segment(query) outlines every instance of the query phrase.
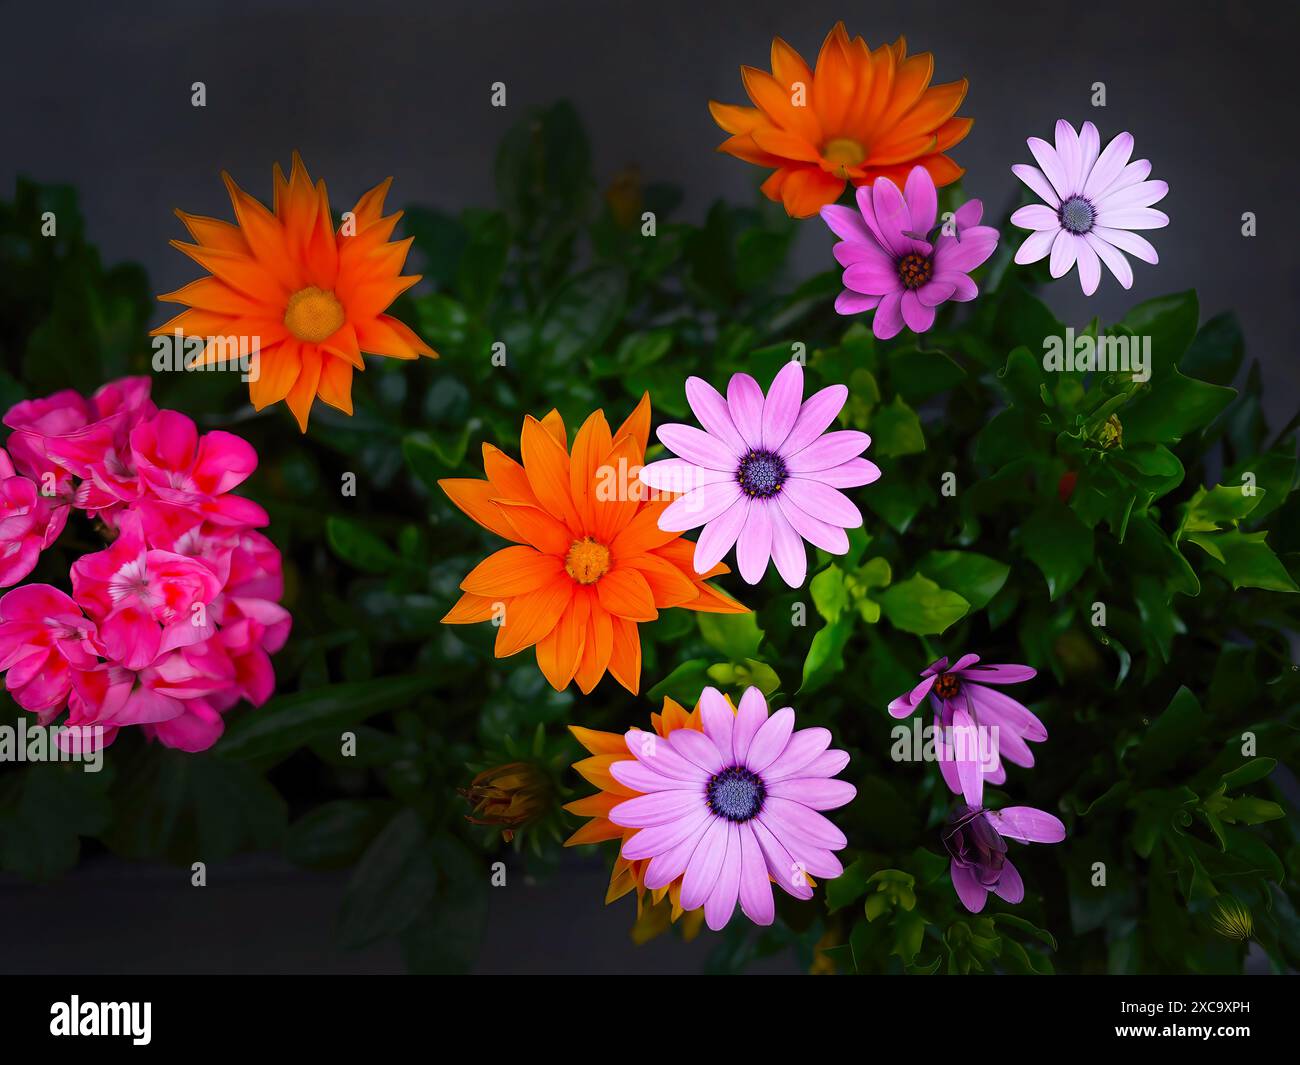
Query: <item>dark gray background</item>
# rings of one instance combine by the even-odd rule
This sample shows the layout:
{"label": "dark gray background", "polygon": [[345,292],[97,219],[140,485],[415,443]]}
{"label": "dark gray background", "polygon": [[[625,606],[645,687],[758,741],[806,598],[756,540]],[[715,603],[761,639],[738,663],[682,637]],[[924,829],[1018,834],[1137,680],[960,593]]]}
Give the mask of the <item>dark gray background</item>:
{"label": "dark gray background", "polygon": [[[713,150],[723,137],[707,114],[708,98],[744,103],[739,64],[766,66],[771,36],[781,34],[811,61],[835,18],[873,45],[904,32],[912,49],[935,52],[937,82],[968,76],[972,87],[960,113],[976,118],[974,130],[951,154],[968,169],[964,188],[998,212],[1018,190],[1009,165],[1030,159],[1023,140],[1050,134],[1057,117],[1096,121],[1105,140],[1126,129],[1172,191],[1162,204],[1173,224],[1151,236],[1163,259],[1157,267],[1135,262],[1136,285],[1127,293],[1107,275],[1093,300],[1082,297],[1074,274],[1051,287],[1047,298],[1069,323],[1118,318],[1133,301],[1188,287],[1198,288],[1204,315],[1235,307],[1244,323],[1249,353],[1265,361],[1268,407],[1275,424],[1294,412],[1300,374],[1293,348],[1297,316],[1295,4],[1122,1],[993,3],[884,0],[852,5],[803,0],[660,0],[642,5],[596,2],[226,0],[167,4],[1,3],[4,55],[0,67],[0,195],[18,174],[77,186],[90,231],[108,261],[138,259],[162,292],[197,276],[195,267],[166,244],[182,232],[171,208],[230,216],[218,172],[225,167],[253,194],[269,200],[271,162],[299,148],[313,174],[326,176],[336,210],[391,172],[396,203],[425,203],[453,210],[493,203],[493,158],[500,135],[527,107],[567,97],[576,103],[590,134],[602,183],[633,162],[648,180],[669,180],[686,188],[685,216],[697,220],[713,198],[750,198],[761,173]],[[341,887],[334,878],[297,879],[277,865],[254,863],[209,889],[198,921],[187,875],[170,871],[123,885],[112,868],[83,870],[54,889],[0,885],[0,970],[308,969],[393,968],[398,959],[383,951],[361,960],[330,956],[322,935]],[[632,903],[602,909],[603,870],[581,865],[555,883],[496,892],[485,969],[663,971],[697,966],[708,945],[659,942],[636,954],[624,937]],[[800,233],[799,269],[824,269],[831,239],[815,221]],[[64,937],[48,933],[68,913],[100,915]],[[489,107],[490,84],[507,84],[509,107]],[[1257,212],[1259,236],[1241,237],[1242,212]],[[190,106],[190,85],[207,85],[207,108]],[[1108,107],[1089,105],[1096,81],[1106,83]],[[50,920],[22,917],[39,903]]]}

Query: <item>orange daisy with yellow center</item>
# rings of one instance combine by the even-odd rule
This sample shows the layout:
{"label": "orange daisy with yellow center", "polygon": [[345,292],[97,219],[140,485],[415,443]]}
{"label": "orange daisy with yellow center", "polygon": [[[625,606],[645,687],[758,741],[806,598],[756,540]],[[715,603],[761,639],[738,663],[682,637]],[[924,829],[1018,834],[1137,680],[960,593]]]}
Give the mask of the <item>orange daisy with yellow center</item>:
{"label": "orange daisy with yellow center", "polygon": [[707,612],[742,613],[748,609],[706,582],[729,569],[722,565],[697,575],[693,566],[694,544],[657,527],[658,517],[671,499],[652,499],[637,477],[647,443],[651,418],[648,393],[618,430],[611,433],[602,411],[592,413],[577,433],[570,453],[564,421],[556,410],[542,420],[526,417],[521,436],[522,465],[487,443],[482,449],[486,479],[449,479],[438,482],[453,503],[481,526],[514,543],[478,564],[460,584],[464,595],[442,621],[456,625],[490,620],[498,625],[494,654],[502,658],[534,646],[539,668],[557,691],[574,681],[588,694],[607,671],[630,692],[638,692],[641,664],[638,623],[656,620],[660,609],[675,607]]}
{"label": "orange daisy with yellow center", "polygon": [[[643,878],[650,859],[629,860],[622,857],[621,848],[624,841],[640,830],[615,825],[607,816],[614,806],[642,794],[614,779],[609,769],[614,762],[632,759],[624,735],[570,725],[570,731],[591,756],[574,764],[573,769],[600,790],[595,794],[566,804],[563,809],[577,816],[590,819],[565,842],[566,847],[601,843],[618,839],[620,851],[615,860],[605,901],[609,904],[635,890],[637,898],[638,928],[652,916],[644,906],[648,892],[651,908],[658,907],[666,896],[670,901],[670,921],[674,923],[684,914],[680,904],[681,876],[665,888],[647,889]],[[686,728],[704,731],[699,708],[688,711],[671,699],[665,698],[662,713],[651,713],[652,726],[659,737],[664,738],[677,729]],[[686,937],[690,938],[703,926],[703,908],[687,913]]]}
{"label": "orange daisy with yellow center", "polygon": [[850,39],[842,21],[830,31],[817,58],[815,73],[783,39],[773,39],[770,73],[746,65],[741,68],[744,85],[754,107],[709,103],[714,120],[731,136],[718,149],[774,171],[761,188],[770,199],[783,203],[789,216],[806,217],[837,200],[848,182],[860,187],[886,176],[901,188],[913,166],[923,166],[940,188],[958,179],[964,171],[944,153],[968,134],[973,120],[953,116],[967,93],[967,80],[931,86],[935,60],[929,52],[908,56],[904,37],[872,51],[861,36]]}
{"label": "orange daisy with yellow center", "polygon": [[257,410],[284,399],[304,433],[315,397],[350,415],[352,371],[364,369],[362,352],[404,359],[438,355],[407,326],[384,312],[399,295],[422,278],[400,274],[413,238],[389,242],[401,212],[385,216],[382,209],[391,178],[364,194],[336,232],[324,180],[313,183],[296,151],[288,179],[275,164],[273,210],[241,190],[228,174],[222,173],[237,217],[235,224],[176,211],[196,243],[170,242],[211,274],[158,298],[190,308],[151,332],[205,338],[207,343],[198,365],[211,364],[236,353],[256,356],[250,376],[250,399]]}

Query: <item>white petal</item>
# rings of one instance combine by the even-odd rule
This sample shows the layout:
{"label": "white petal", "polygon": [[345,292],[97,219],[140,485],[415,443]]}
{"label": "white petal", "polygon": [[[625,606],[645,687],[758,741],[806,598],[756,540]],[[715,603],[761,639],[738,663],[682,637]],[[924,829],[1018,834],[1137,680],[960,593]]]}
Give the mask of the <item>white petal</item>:
{"label": "white petal", "polygon": [[1024,265],[1039,261],[1050,253],[1057,231],[1037,231],[1031,234],[1017,250],[1014,261],[1018,264]]}
{"label": "white petal", "polygon": [[1027,164],[1016,164],[1011,168],[1014,175],[1019,179],[1053,208],[1058,207],[1060,203],[1060,199],[1043,172],[1036,168]]}
{"label": "white petal", "polygon": [[1123,253],[1099,237],[1094,232],[1090,232],[1084,238],[1087,243],[1125,289],[1131,288],[1133,283],[1133,276],[1132,269]]}
{"label": "white petal", "polygon": [[1069,271],[1075,262],[1077,237],[1063,230],[1059,230],[1054,238],[1051,249],[1049,268],[1050,273],[1053,278],[1059,278]]}

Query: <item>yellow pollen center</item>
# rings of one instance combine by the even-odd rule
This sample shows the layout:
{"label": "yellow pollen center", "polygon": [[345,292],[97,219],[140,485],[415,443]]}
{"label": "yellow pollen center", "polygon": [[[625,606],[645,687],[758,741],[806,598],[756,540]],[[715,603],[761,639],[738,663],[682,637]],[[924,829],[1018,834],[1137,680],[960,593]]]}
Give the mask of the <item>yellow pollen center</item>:
{"label": "yellow pollen center", "polygon": [[822,155],[829,163],[837,164],[837,168],[842,176],[845,168],[855,166],[863,162],[866,157],[866,152],[863,146],[857,141],[850,138],[836,138],[827,142],[822,151]]}
{"label": "yellow pollen center", "polygon": [[310,286],[291,294],[286,308],[283,321],[288,330],[299,340],[316,343],[326,340],[345,323],[345,311],[333,292]]}
{"label": "yellow pollen center", "polygon": [[606,546],[589,537],[574,542],[567,553],[565,561],[566,572],[578,583],[584,585],[594,584],[608,571],[610,564],[610,553]]}

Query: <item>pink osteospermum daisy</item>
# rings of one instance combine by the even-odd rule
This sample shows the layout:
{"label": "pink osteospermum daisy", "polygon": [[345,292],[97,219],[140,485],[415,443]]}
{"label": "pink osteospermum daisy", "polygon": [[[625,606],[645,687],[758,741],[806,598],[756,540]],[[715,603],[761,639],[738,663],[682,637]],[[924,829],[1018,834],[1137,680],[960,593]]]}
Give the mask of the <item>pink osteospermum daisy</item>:
{"label": "pink osteospermum daisy", "polygon": [[917,334],[933,326],[937,306],[949,300],[964,302],[975,299],[979,289],[968,273],[990,258],[1000,238],[996,229],[978,224],[983,214],[980,200],[970,200],[953,214],[950,233],[947,226],[932,243],[929,238],[937,219],[938,202],[934,181],[924,168],[913,168],[902,192],[887,177],[856,190],[857,209],[835,205],[821,208],[821,217],[841,241],[834,246],[835,259],[844,267],[844,289],[834,306],[844,316],[875,310],[872,329],[878,339],[892,339],[905,325]]}
{"label": "pink osteospermum daisy", "polygon": [[808,572],[804,540],[835,555],[848,552],[846,529],[862,526],[862,514],[839,489],[870,484],[880,477],[879,467],[859,455],[870,445],[870,436],[854,430],[827,432],[849,395],[845,385],[830,385],[803,401],[803,369],[793,360],[778,371],[766,396],[754,378],[744,373],[732,375],[725,399],[706,381],[693,376],[686,381],[686,398],[704,430],[684,424],[667,424],[658,429],[658,440],[679,457],[651,463],[640,470],[640,480],[655,489],[684,494],[664,510],[657,523],[663,531],[682,531],[704,526],[694,552],[694,570],[707,573],[736,545],[739,572],[750,585],[759,582],[772,560],[788,586],[801,586]]}
{"label": "pink osteospermum daisy", "polygon": [[775,919],[771,880],[797,899],[811,898],[808,876],[835,878],[844,871],[834,852],[848,845],[844,834],[818,811],[840,807],[852,800],[857,790],[848,782],[832,779],[850,760],[846,752],[828,749],[832,734],[822,727],[794,731],[795,713],[788,706],[769,716],[763,693],[752,687],[745,692],[736,711],[718,690],[705,687],[699,703],[704,730],[678,729],[664,738],[632,728],[625,741],[635,760],[613,762],[609,771],[619,782],[643,794],[612,807],[608,817],[614,824],[639,829],[622,845],[622,856],[629,861],[647,859],[645,887],[658,890],[682,876],[681,907],[689,911],[703,906],[708,927],[718,931],[732,918],[736,904],[755,924],[768,925]]}
{"label": "pink osteospermum daisy", "polygon": [[1097,291],[1103,262],[1125,289],[1132,287],[1133,273],[1124,252],[1154,265],[1159,260],[1155,249],[1146,239],[1131,231],[1161,228],[1169,224],[1169,216],[1151,207],[1168,193],[1167,182],[1147,180],[1152,168],[1148,159],[1130,162],[1134,141],[1130,133],[1120,133],[1101,151],[1097,127],[1086,121],[1078,133],[1066,120],[1057,120],[1054,147],[1038,137],[1030,137],[1027,143],[1039,167],[1021,164],[1012,167],[1013,173],[1046,202],[1019,208],[1010,220],[1020,228],[1034,230],[1015,254],[1015,263],[1030,264],[1050,255],[1049,269],[1053,278],[1063,277],[1077,262],[1082,290],[1087,296]]}
{"label": "pink osteospermum daisy", "polygon": [[1045,741],[1048,733],[1039,718],[1016,700],[988,685],[1005,685],[1025,682],[1037,675],[1034,668],[1023,665],[978,665],[980,656],[967,653],[950,666],[945,656],[923,670],[921,683],[889,703],[889,712],[896,718],[910,717],[928,696],[934,711],[934,727],[943,739],[938,748],[940,770],[948,787],[974,807],[982,803],[984,780],[999,786],[1007,777],[1001,757],[1028,769],[1034,765],[1034,756],[1027,743]]}
{"label": "pink osteospermum daisy", "polygon": [[943,832],[943,841],[950,857],[950,874],[954,888],[963,905],[972,913],[981,913],[990,891],[1009,903],[1018,904],[1024,898],[1024,883],[1017,869],[1007,857],[1007,838],[1026,843],[1058,843],[1066,837],[1065,826],[1056,816],[1031,807],[1009,807],[995,811],[962,803],[953,808]]}

